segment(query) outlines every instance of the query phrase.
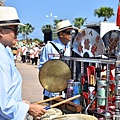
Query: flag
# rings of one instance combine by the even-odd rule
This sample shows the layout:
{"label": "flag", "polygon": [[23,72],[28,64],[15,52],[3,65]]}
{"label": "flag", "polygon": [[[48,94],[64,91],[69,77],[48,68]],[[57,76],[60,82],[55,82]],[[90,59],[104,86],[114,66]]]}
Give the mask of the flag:
{"label": "flag", "polygon": [[117,13],[116,24],[116,26],[119,26],[120,28],[120,0],[119,1]]}

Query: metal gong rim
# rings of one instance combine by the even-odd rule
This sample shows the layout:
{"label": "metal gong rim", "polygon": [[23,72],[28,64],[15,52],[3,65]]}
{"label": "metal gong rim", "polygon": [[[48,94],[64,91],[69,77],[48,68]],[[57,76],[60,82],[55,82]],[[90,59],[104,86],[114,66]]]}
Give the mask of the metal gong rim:
{"label": "metal gong rim", "polygon": [[111,52],[115,53],[116,51],[116,49],[119,43],[120,31],[116,30],[112,30],[110,31],[105,34],[104,35],[102,38],[106,48],[107,46],[109,49],[110,54]]}
{"label": "metal gong rim", "polygon": [[103,42],[101,37],[100,36],[98,32],[93,29],[87,28],[84,29],[76,35],[75,39],[74,39],[73,43],[72,47],[73,45],[73,51],[82,57],[87,57],[85,56],[90,57],[94,57],[104,54],[105,46],[104,47],[104,42]]}
{"label": "metal gong rim", "polygon": [[50,60],[44,63],[39,72],[39,79],[40,83],[43,87],[44,88],[49,91],[52,92],[59,92],[63,90],[67,87],[67,80],[71,78],[71,71],[68,65],[64,62],[60,60],[54,59],[52,60]]}
{"label": "metal gong rim", "polygon": [[84,114],[68,114],[64,115],[52,118],[52,120],[97,120],[97,118],[93,116]]}

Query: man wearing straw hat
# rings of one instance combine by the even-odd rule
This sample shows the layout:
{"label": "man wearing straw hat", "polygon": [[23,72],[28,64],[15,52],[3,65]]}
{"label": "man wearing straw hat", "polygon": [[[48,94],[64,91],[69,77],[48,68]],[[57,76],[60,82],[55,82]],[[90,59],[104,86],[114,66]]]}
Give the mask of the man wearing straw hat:
{"label": "man wearing straw hat", "polygon": [[[70,34],[71,30],[76,29],[76,30],[78,29],[74,28],[73,27],[69,20],[64,20],[60,22],[59,22],[56,27],[56,31],[58,36],[58,39],[57,40],[53,40],[52,43],[60,50],[64,50],[64,56],[70,56],[70,48],[71,32]],[[43,64],[49,60],[54,59],[59,59],[60,57],[58,49],[57,51],[56,48],[50,43],[52,42],[48,42],[44,47],[41,54],[40,61],[39,69],[41,68]],[[46,90],[45,89],[43,93],[44,95],[44,99],[47,99],[51,97],[54,97],[60,94],[58,93],[53,93]]]}
{"label": "man wearing straw hat", "polygon": [[44,110],[43,106],[38,105],[34,104],[29,104],[31,103],[27,101],[23,101],[22,98],[21,94],[22,78],[19,72],[16,68],[14,62],[14,58],[10,47],[16,44],[18,32],[18,25],[25,25],[21,23],[18,17],[16,9],[12,7],[6,7],[8,6],[2,7],[1,5],[0,10],[0,56],[1,54],[0,61],[0,120],[24,120],[27,112],[29,112],[29,114],[36,118],[41,116],[42,115],[47,111],[45,110]]}

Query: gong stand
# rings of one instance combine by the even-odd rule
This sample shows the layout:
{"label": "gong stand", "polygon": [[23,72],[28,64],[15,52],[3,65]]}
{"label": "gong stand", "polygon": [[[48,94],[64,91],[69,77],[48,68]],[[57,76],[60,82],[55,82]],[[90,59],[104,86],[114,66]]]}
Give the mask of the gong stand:
{"label": "gong stand", "polygon": [[118,50],[116,54],[117,61],[116,59],[115,66],[116,66],[115,69],[115,76],[116,74],[115,79],[116,86],[115,93],[115,99],[116,97],[115,104],[115,120],[120,120],[120,108],[119,110],[120,106],[120,32],[118,32],[119,36],[119,39]]}

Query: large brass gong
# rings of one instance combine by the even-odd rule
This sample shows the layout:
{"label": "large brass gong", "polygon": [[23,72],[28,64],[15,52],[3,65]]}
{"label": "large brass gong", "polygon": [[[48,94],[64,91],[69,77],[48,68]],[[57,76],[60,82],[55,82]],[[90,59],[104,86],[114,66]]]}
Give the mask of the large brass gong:
{"label": "large brass gong", "polygon": [[71,71],[68,65],[62,61],[61,60],[53,59],[54,60],[50,60],[45,63],[44,63],[39,72],[39,80],[41,84],[43,87],[44,88],[49,91],[52,92],[59,92],[63,90],[67,87],[67,80],[71,78]]}

